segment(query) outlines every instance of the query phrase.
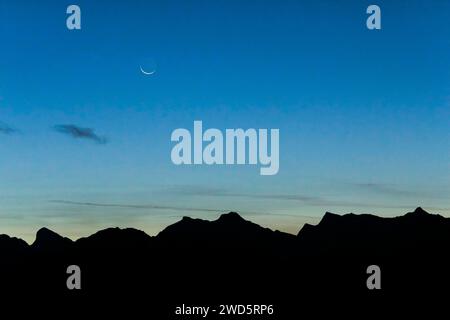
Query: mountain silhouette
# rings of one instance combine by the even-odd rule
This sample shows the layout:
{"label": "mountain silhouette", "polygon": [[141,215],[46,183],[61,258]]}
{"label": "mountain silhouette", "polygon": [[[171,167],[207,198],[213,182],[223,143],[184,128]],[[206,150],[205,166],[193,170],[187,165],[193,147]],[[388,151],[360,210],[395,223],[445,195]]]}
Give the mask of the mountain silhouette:
{"label": "mountain silhouette", "polygon": [[23,253],[28,249],[28,245],[24,240],[13,237],[11,237],[7,235],[0,235],[0,252],[3,256],[6,255],[6,256],[11,255],[15,255]]}
{"label": "mountain silhouette", "polygon": [[[317,225],[304,224],[297,236],[265,228],[245,219],[236,212],[227,213],[212,221],[185,217],[153,236],[132,228],[109,228],[83,238],[73,241],[45,228],[40,229],[31,245],[20,239],[0,234],[0,280],[5,292],[32,292],[34,297],[72,302],[74,298],[81,299],[78,303],[82,305],[93,299],[110,304],[114,300],[119,305],[148,308],[166,318],[174,304],[208,300],[217,303],[236,301],[262,303],[266,301],[277,304],[286,314],[275,319],[291,319],[298,314],[297,306],[299,301],[326,311],[317,302],[326,300],[328,305],[358,301],[362,306],[376,299],[377,305],[389,305],[399,297],[409,297],[410,301],[425,292],[432,298],[450,286],[448,249],[450,245],[450,219],[436,214],[430,214],[420,207],[399,217],[380,217],[368,214],[349,214],[339,215],[327,212]],[[383,294],[377,295],[366,288],[367,266],[377,264],[383,271]],[[81,267],[83,278],[81,294],[66,289],[66,267],[74,264]]]}
{"label": "mountain silhouette", "polygon": [[55,232],[44,227],[37,231],[35,240],[31,246],[34,250],[50,251],[62,251],[71,247],[72,244],[72,240],[61,236]]}
{"label": "mountain silhouette", "polygon": [[439,215],[431,214],[419,207],[403,216],[389,218],[376,216],[367,214],[357,215],[351,213],[342,216],[327,212],[317,226],[306,225],[299,231],[298,236],[305,250],[320,250],[331,254],[364,255],[385,254],[396,254],[417,253],[421,250],[424,255],[431,250],[436,250],[441,246],[450,244],[450,220]]}
{"label": "mountain silhouette", "polygon": [[245,251],[251,248],[255,250],[262,249],[274,253],[303,253],[320,255],[353,254],[396,253],[403,254],[421,251],[425,254],[450,244],[450,219],[436,214],[431,214],[419,207],[413,211],[401,216],[388,218],[367,214],[352,214],[338,215],[327,211],[317,226],[305,224],[296,236],[262,227],[245,219],[235,212],[223,214],[216,220],[210,221],[185,217],[161,231],[157,236],[151,237],[144,232],[133,228],[109,228],[98,232],[90,236],[73,241],[46,228],[42,228],[37,232],[35,241],[29,246],[23,240],[0,234],[0,254],[12,254],[30,250],[41,252],[67,253],[75,249],[79,252],[86,251],[139,251],[165,249],[181,249],[189,248],[199,251],[213,249]]}
{"label": "mountain silhouette", "polygon": [[247,247],[251,246],[256,247],[275,245],[281,245],[281,242],[296,239],[293,235],[271,230],[260,226],[241,217],[238,213],[232,212],[221,215],[216,221],[208,221],[200,219],[193,219],[185,216],[181,221],[167,227],[156,236],[156,240],[160,243],[166,243],[175,246],[190,246],[213,247]]}
{"label": "mountain silhouette", "polygon": [[136,229],[130,228],[120,229],[122,228],[109,228],[97,232],[89,237],[81,238],[76,241],[75,245],[80,248],[90,250],[133,250],[139,247],[148,247],[152,242],[152,238],[144,232]]}

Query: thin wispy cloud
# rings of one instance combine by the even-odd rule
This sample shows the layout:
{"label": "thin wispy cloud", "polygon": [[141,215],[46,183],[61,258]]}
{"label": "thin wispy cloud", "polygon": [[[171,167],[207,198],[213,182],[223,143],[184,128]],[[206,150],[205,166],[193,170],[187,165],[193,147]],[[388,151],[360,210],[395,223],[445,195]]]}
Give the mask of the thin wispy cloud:
{"label": "thin wispy cloud", "polygon": [[439,199],[443,200],[448,199],[448,195],[449,189],[448,185],[427,185],[426,187],[422,185],[403,185],[392,183],[352,183],[350,188],[362,191],[370,195],[389,197],[397,200],[400,198],[410,201],[415,201],[429,199],[435,200]]}
{"label": "thin wispy cloud", "polygon": [[412,197],[423,196],[423,192],[416,191],[412,190],[402,189],[397,186],[391,184],[375,183],[356,183],[355,186],[372,192],[378,193],[395,196],[408,196]]}
{"label": "thin wispy cloud", "polygon": [[172,186],[162,191],[172,194],[187,196],[202,196],[225,197],[237,197],[259,199],[284,200],[308,201],[320,199],[317,197],[313,197],[308,195],[294,194],[272,194],[244,193],[237,193],[229,190],[225,188],[218,188],[199,186],[185,185],[187,186]]}
{"label": "thin wispy cloud", "polygon": [[[133,209],[159,210],[163,210],[191,212],[197,212],[216,213],[226,213],[236,211],[232,209],[214,208],[189,207],[187,206],[169,206],[149,204],[117,204],[107,203],[89,202],[85,202],[62,200],[52,200],[48,202],[59,204],[70,205],[82,206],[97,207],[112,208]],[[253,216],[258,215],[272,215],[283,216],[298,217],[311,218],[311,217],[302,215],[286,214],[277,214],[264,212],[260,212],[244,211],[238,210],[240,214]]]}
{"label": "thin wispy cloud", "polygon": [[108,203],[86,202],[82,202],[62,200],[51,200],[50,203],[56,203],[70,205],[76,205],[98,207],[124,208],[129,209],[151,209],[172,210],[204,212],[226,212],[226,210],[203,208],[185,207],[156,205],[148,204],[143,205],[131,204],[114,204]]}
{"label": "thin wispy cloud", "polygon": [[71,124],[65,124],[63,125],[57,125],[53,126],[53,129],[58,132],[69,136],[75,139],[84,139],[93,141],[99,144],[105,144],[109,141],[106,137],[97,135],[94,129],[90,128],[85,128],[81,127]]}
{"label": "thin wispy cloud", "polygon": [[[420,205],[429,210],[444,211],[449,211],[450,208],[442,207],[429,207],[420,203],[413,203],[408,205],[404,204],[389,204],[373,202],[360,202],[356,200],[342,200],[304,194],[296,194],[280,193],[276,194],[266,193],[238,193],[230,191],[224,188],[210,188],[199,186],[187,185],[189,186],[174,186],[163,191],[173,194],[188,196],[224,197],[237,198],[246,198],[258,200],[272,200],[281,201],[298,202],[300,208],[302,206],[321,207],[325,208],[343,207],[356,209],[361,208],[398,209],[410,210]],[[354,184],[360,187],[371,189],[375,192],[389,192],[391,189],[387,185],[375,184]],[[396,189],[392,188],[393,192],[397,195],[403,194],[412,197],[415,195],[414,199],[417,199],[418,193],[411,191]]]}

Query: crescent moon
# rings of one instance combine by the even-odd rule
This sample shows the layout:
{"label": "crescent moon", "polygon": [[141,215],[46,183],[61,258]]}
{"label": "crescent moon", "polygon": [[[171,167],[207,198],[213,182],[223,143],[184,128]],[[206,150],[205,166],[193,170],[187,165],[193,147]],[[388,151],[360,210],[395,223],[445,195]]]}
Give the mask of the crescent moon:
{"label": "crescent moon", "polygon": [[150,72],[145,71],[142,67],[141,65],[140,68],[140,69],[143,74],[147,75],[151,75],[155,73],[156,71],[154,70]]}

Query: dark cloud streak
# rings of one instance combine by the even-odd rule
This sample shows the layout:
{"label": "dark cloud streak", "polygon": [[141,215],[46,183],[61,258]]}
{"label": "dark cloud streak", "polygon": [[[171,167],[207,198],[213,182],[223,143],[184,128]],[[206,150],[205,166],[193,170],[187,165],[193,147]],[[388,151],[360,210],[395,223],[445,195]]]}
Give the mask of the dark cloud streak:
{"label": "dark cloud streak", "polygon": [[174,210],[192,211],[209,212],[215,212],[226,211],[228,210],[223,210],[203,208],[181,207],[173,206],[151,205],[145,204],[147,205],[123,204],[110,204],[106,203],[86,202],[82,202],[62,200],[51,200],[50,203],[55,203],[71,205],[80,205],[84,206],[103,207],[121,208],[138,209],[151,209]]}
{"label": "dark cloud streak", "polygon": [[[52,200],[48,202],[59,204],[97,207],[121,208],[126,209],[151,209],[162,210],[183,211],[196,212],[219,213],[225,213],[233,211],[237,211],[230,209],[206,208],[201,208],[182,206],[170,206],[147,204],[142,205],[130,204],[113,204],[107,203],[87,202],[83,202],[63,200]],[[244,211],[238,210],[239,213],[245,215],[250,215],[255,216],[259,215],[282,216],[287,216],[299,218],[316,218],[311,216],[298,215],[294,214],[276,214],[272,213],[258,212]]]}
{"label": "dark cloud streak", "polygon": [[365,189],[372,192],[379,193],[386,195],[396,196],[415,197],[423,196],[423,192],[415,191],[411,190],[401,189],[396,186],[391,184],[375,183],[356,183],[355,185],[356,187]]}
{"label": "dark cloud streak", "polygon": [[57,125],[53,126],[53,129],[58,132],[73,137],[71,138],[80,139],[85,139],[93,141],[99,144],[105,144],[109,141],[106,137],[97,135],[94,130],[95,129],[88,128],[84,128],[71,124],[67,124],[63,125]]}
{"label": "dark cloud streak", "polygon": [[[358,208],[400,209],[412,210],[420,204],[411,205],[399,204],[385,204],[374,202],[359,202],[355,200],[350,201],[344,200],[338,200],[330,199],[318,196],[313,196],[302,194],[272,194],[268,193],[264,194],[254,193],[239,193],[231,192],[223,188],[209,188],[201,186],[189,185],[191,186],[174,186],[163,191],[177,195],[192,196],[223,197],[238,198],[244,198],[260,200],[290,201],[299,203],[303,206],[325,207],[331,210],[335,207]],[[412,197],[416,193],[407,191],[399,190],[380,184],[353,184],[360,188],[366,188],[375,192],[388,192],[392,190],[394,194],[399,195],[399,194]],[[421,205],[429,210],[449,211],[449,208],[441,207],[432,207]]]}

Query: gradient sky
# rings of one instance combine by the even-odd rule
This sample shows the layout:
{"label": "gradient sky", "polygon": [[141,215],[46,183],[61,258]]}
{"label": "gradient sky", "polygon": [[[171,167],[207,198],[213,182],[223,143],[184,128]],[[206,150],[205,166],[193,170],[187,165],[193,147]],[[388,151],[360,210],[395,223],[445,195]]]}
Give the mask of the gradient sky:
{"label": "gradient sky", "polygon": [[[450,216],[449,134],[450,82],[450,2],[446,1],[317,1],[145,1],[14,1],[0,2],[0,231],[32,241],[38,228],[46,226],[73,239],[109,226],[136,227],[153,235],[184,215],[213,219],[221,213],[233,210],[262,225],[296,233],[305,222],[317,223],[325,211],[367,213],[389,216],[402,214],[420,205],[432,212]],[[192,128],[194,120],[202,120],[204,128],[280,128],[280,172],[274,176],[259,176],[259,166],[174,166],[170,158],[170,133],[177,128]],[[101,144],[85,139],[74,139],[55,130],[54,126],[68,124],[94,129],[96,134],[107,137],[109,142]],[[369,31],[366,27],[366,7],[375,2],[382,9],[382,31]],[[66,27],[66,7],[71,4],[80,5],[82,13],[82,31],[69,31]],[[157,71],[151,76],[142,75],[139,66]]]}

